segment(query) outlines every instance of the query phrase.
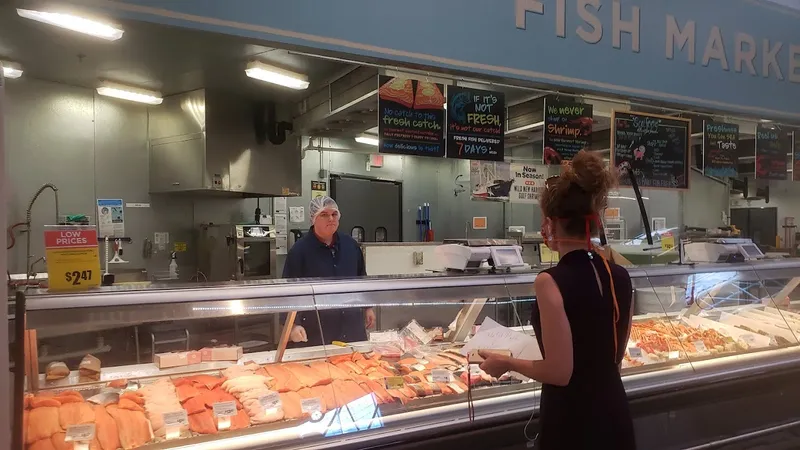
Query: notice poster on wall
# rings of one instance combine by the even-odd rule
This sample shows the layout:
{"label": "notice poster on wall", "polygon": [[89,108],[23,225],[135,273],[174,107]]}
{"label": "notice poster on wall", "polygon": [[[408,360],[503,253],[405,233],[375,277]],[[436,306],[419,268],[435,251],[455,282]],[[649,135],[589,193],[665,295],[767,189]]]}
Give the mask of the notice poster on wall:
{"label": "notice poster on wall", "polygon": [[511,170],[513,177],[513,182],[510,199],[510,203],[517,203],[538,204],[540,196],[544,192],[546,180],[548,176],[548,170],[547,166],[515,163],[511,163]]}
{"label": "notice poster on wall", "polygon": [[503,161],[504,157],[505,100],[504,93],[450,86],[447,90],[447,158],[454,158],[497,161]]}
{"label": "notice poster on wall", "polygon": [[736,177],[738,174],[738,161],[737,150],[739,138],[739,125],[708,121],[703,121],[703,139],[702,143],[703,159],[703,171],[705,176],[724,177]]}
{"label": "notice poster on wall", "polygon": [[[689,140],[690,136],[690,120],[668,116],[663,116],[641,113],[615,111],[612,116],[612,160],[616,168],[626,162],[630,164],[639,186],[645,188],[688,189],[690,164]],[[630,186],[630,178],[626,176],[620,178],[620,185]]]}
{"label": "notice poster on wall", "polygon": [[514,179],[511,173],[511,164],[504,162],[496,162],[470,161],[470,172],[471,198],[475,200],[508,201],[510,196],[511,189]]}
{"label": "notice poster on wall", "polygon": [[98,229],[100,237],[125,237],[124,212],[123,199],[97,199],[98,221]]}
{"label": "notice poster on wall", "polygon": [[755,149],[755,168],[756,172],[755,176],[757,179],[776,180],[787,180],[787,160],[786,155],[791,152],[791,134],[780,130],[778,126],[767,124],[762,124],[757,126],[756,132]]}
{"label": "notice poster on wall", "polygon": [[543,156],[544,164],[556,164],[573,159],[578,152],[590,146],[593,121],[593,106],[586,104],[551,101],[545,100],[544,111]]}
{"label": "notice poster on wall", "polygon": [[793,166],[792,179],[794,181],[800,181],[800,132],[796,131],[792,133],[793,140],[792,138],[793,145],[792,148],[792,162]]}
{"label": "notice poster on wall", "polygon": [[381,75],[379,79],[379,152],[385,153],[424,156],[441,157],[445,156],[444,127],[445,109],[444,85],[435,83]]}

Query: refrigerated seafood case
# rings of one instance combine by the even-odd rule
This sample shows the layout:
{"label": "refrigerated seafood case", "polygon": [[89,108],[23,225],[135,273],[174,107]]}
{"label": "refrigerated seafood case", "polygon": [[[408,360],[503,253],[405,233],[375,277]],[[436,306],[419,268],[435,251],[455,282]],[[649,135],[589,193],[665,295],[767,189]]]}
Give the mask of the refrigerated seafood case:
{"label": "refrigerated seafood case", "polygon": [[[464,343],[441,341],[412,333],[413,339],[401,339],[406,330],[383,330],[370,342],[288,349],[278,364],[275,351],[246,353],[238,361],[208,361],[162,369],[151,363],[124,366],[102,365],[99,382],[85,379],[76,367],[62,380],[50,381],[40,372],[37,390],[26,392],[27,427],[15,425],[29,447],[42,439],[62,439],[67,426],[88,418],[51,422],[61,408],[78,402],[97,412],[97,433],[109,434],[98,418],[106,410],[129,441],[166,449],[174,447],[247,449],[266,448],[388,448],[467,445],[486,439],[493,448],[525,442],[522,427],[538,411],[539,383],[505,377],[499,380],[467,369],[458,349]],[[768,428],[798,415],[792,397],[800,392],[791,380],[800,372],[800,312],[793,292],[800,282],[800,262],[790,260],[721,265],[630,268],[635,298],[635,315],[621,374],[632,405],[640,448],[681,448],[737,434],[743,430]],[[454,326],[470,328],[487,317],[521,332],[533,334],[528,325],[536,273],[458,276],[434,275],[330,281],[286,280],[137,290],[114,289],[82,294],[31,293],[27,298],[27,328],[41,330],[89,321],[121,328],[168,321],[196,321],[240,316],[265,317],[284,312],[377,307],[385,317],[392,309],[413,310],[420,331],[447,325],[458,315],[469,319]],[[163,417],[184,411],[189,422],[166,425]],[[132,423],[147,423],[148,434],[137,437],[126,428]],[[226,417],[219,404],[228,401],[235,405]],[[58,408],[43,415],[39,408]],[[130,351],[114,347],[110,353]]]}

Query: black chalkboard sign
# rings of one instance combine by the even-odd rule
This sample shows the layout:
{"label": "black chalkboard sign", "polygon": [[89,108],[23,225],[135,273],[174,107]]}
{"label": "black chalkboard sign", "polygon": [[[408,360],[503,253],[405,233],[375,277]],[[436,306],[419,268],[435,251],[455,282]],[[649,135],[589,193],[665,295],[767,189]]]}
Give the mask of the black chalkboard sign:
{"label": "black chalkboard sign", "polygon": [[396,77],[379,76],[379,152],[384,153],[424,156],[443,157],[445,153],[444,130],[444,88],[442,84]]}
{"label": "black chalkboard sign", "polygon": [[593,108],[590,104],[545,101],[544,110],[543,153],[544,164],[556,164],[573,159],[578,152],[590,146],[593,120]]}
{"label": "black chalkboard sign", "polygon": [[[673,117],[631,112],[614,112],[612,116],[612,160],[616,168],[628,161],[637,178],[638,185],[643,188],[688,189],[690,164],[689,142],[691,133],[690,120]],[[620,184],[630,185],[629,177],[621,177]]]}
{"label": "black chalkboard sign", "polygon": [[503,93],[453,86],[449,86],[447,90],[447,158],[454,158],[479,160],[504,161],[505,99]]}
{"label": "black chalkboard sign", "polygon": [[791,134],[781,130],[780,128],[774,125],[763,124],[757,126],[756,132],[755,149],[755,153],[756,161],[755,166],[756,172],[755,176],[757,179],[776,180],[787,180],[787,153],[791,153]]}
{"label": "black chalkboard sign", "polygon": [[706,176],[723,177],[736,177],[738,174],[738,163],[737,150],[739,138],[739,125],[708,121],[703,121],[703,171]]}

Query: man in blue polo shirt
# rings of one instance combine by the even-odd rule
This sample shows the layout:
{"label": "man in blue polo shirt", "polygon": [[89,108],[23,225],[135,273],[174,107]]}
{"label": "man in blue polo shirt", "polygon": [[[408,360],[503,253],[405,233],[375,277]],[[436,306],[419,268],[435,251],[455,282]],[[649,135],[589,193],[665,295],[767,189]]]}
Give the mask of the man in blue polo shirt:
{"label": "man in blue polo shirt", "polygon": [[[312,225],[310,232],[294,244],[287,256],[283,272],[283,278],[329,278],[366,276],[365,262],[359,245],[351,236],[338,232],[340,214],[338,206],[332,198],[326,196],[312,199],[309,209],[309,213]],[[333,341],[354,342],[367,340],[366,328],[371,328],[375,323],[375,314],[373,308],[346,308],[299,312],[289,338],[298,346],[309,346],[329,344]]]}

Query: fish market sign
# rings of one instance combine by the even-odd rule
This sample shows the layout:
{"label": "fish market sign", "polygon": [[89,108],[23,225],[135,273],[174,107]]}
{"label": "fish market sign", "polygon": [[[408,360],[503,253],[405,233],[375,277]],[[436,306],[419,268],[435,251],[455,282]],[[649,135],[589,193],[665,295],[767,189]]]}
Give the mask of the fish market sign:
{"label": "fish market sign", "polygon": [[800,96],[800,11],[767,0],[455,0],[405,0],[399,3],[370,0],[329,1],[309,0],[238,0],[234,3],[209,0],[69,0],[73,3],[97,7],[106,14],[231,34],[283,44],[368,57],[525,80],[552,85],[704,107],[762,117],[800,119],[796,105]]}

